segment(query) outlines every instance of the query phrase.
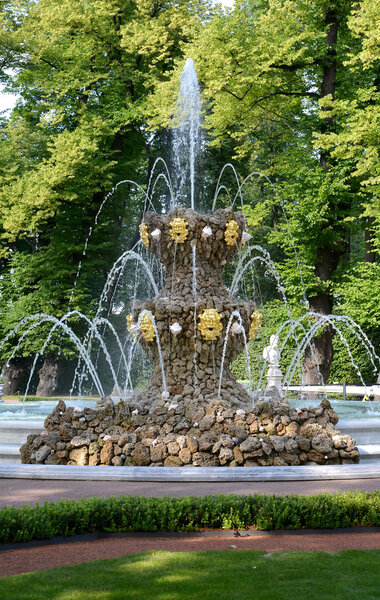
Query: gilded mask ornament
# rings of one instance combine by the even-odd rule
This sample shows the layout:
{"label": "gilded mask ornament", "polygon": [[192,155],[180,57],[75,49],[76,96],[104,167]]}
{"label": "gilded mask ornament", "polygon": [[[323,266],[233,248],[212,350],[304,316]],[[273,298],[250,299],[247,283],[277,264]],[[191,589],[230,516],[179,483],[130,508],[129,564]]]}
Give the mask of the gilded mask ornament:
{"label": "gilded mask ornament", "polygon": [[200,323],[198,324],[198,328],[201,332],[202,336],[208,341],[212,341],[219,337],[221,332],[223,328],[221,321],[222,315],[218,313],[217,309],[206,309],[199,317]]}
{"label": "gilded mask ornament", "polygon": [[263,317],[262,314],[257,311],[254,311],[251,315],[251,322],[249,332],[249,338],[250,340],[255,338],[257,334],[259,329],[260,329]]}
{"label": "gilded mask ornament", "polygon": [[132,313],[131,313],[126,316],[127,325],[127,329],[128,331],[132,336],[134,339],[137,331],[137,324],[135,323],[134,322]]}
{"label": "gilded mask ornament", "polygon": [[181,218],[176,218],[171,221],[170,225],[171,229],[170,231],[170,235],[173,241],[177,243],[183,243],[187,239],[188,235],[187,225],[188,225],[187,221]]}
{"label": "gilded mask ornament", "polygon": [[149,246],[149,238],[148,229],[146,223],[141,223],[139,226],[139,230],[141,239],[144,246],[148,248]]}
{"label": "gilded mask ornament", "polygon": [[234,245],[234,244],[237,239],[239,235],[239,227],[238,223],[234,220],[230,220],[226,225],[224,236],[226,244],[230,246]]}
{"label": "gilded mask ornament", "polygon": [[148,314],[144,314],[141,320],[139,328],[143,337],[144,337],[145,341],[150,342],[154,340],[155,336],[154,326],[152,320],[151,316]]}

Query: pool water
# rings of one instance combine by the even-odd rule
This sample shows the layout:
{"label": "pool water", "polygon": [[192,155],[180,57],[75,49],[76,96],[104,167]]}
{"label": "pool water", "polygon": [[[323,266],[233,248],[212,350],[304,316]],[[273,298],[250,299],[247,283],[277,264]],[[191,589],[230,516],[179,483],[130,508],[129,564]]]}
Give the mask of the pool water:
{"label": "pool water", "polygon": [[[0,403],[0,420],[33,420],[42,419],[52,412],[58,401],[45,401],[43,402],[28,402],[23,405],[20,403]],[[346,401],[332,400],[331,405],[337,413],[340,419],[353,419],[362,420],[367,419],[380,418],[380,402]],[[92,408],[96,405],[96,400],[83,400],[74,399],[70,400],[65,400],[66,406],[74,406],[82,409],[86,407]],[[308,406],[317,406],[321,403],[319,399],[312,400],[298,399],[289,401],[294,408],[304,408]]]}
{"label": "pool water", "polygon": [[[28,402],[23,405],[19,402],[15,403],[0,403],[0,420],[36,420],[45,418],[57,406],[58,402],[57,400],[53,401],[33,402]],[[79,400],[74,398],[71,400],[64,399],[66,406],[71,406],[78,407],[82,409],[86,407],[92,408],[96,405],[96,400]]]}

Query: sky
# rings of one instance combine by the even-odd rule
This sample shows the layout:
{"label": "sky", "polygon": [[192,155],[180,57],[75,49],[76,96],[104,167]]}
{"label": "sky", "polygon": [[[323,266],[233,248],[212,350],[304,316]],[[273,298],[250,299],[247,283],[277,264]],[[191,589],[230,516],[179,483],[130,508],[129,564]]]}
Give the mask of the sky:
{"label": "sky", "polygon": [[[10,111],[14,106],[17,100],[17,96],[12,94],[7,94],[3,92],[4,86],[0,84],[0,113],[5,110]],[[215,0],[226,7],[232,7],[235,0]]]}
{"label": "sky", "polygon": [[5,110],[9,110],[13,108],[16,102],[17,96],[9,94],[5,94],[3,91],[3,86],[0,85],[0,112],[4,111]]}

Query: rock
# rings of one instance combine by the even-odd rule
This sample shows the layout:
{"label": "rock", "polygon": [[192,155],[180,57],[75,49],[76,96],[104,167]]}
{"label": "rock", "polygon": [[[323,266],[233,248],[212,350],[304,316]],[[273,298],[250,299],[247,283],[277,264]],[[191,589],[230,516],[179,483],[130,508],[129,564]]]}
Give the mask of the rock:
{"label": "rock", "polygon": [[248,438],[240,444],[240,450],[243,452],[251,452],[256,450],[261,449],[261,442],[259,438],[253,437],[251,436]]}
{"label": "rock", "polygon": [[78,447],[85,446],[85,445],[89,446],[91,442],[91,440],[87,433],[83,435],[79,435],[72,438],[69,445],[69,449]]}
{"label": "rock", "polygon": [[215,442],[215,435],[209,432],[202,434],[199,438],[198,443],[199,447],[199,451],[203,452],[207,451],[211,451],[213,446]]}
{"label": "rock", "polygon": [[183,465],[183,463],[179,456],[170,455],[165,459],[164,464],[165,467],[178,467]]}
{"label": "rock", "polygon": [[150,457],[152,462],[160,462],[162,461],[166,458],[167,454],[167,449],[164,443],[159,443],[156,445],[152,445],[150,448]]}
{"label": "rock", "polygon": [[99,459],[100,452],[98,450],[97,452],[89,455],[89,465],[91,466],[95,466],[99,464],[100,461],[100,457]]}
{"label": "rock", "polygon": [[300,435],[295,435],[295,438],[294,438],[297,443],[298,447],[302,450],[306,452],[310,450],[311,446],[311,441],[307,438]]}
{"label": "rock", "polygon": [[199,429],[202,431],[207,431],[211,429],[215,422],[215,416],[211,415],[207,415],[201,419],[199,423]]}
{"label": "rock", "polygon": [[167,446],[168,453],[171,455],[177,455],[179,452],[180,448],[179,444],[175,441],[171,442],[169,442]]}
{"label": "rock", "polygon": [[179,457],[183,464],[187,464],[191,462],[191,453],[189,448],[182,448],[179,452]]}
{"label": "rock", "polygon": [[307,456],[308,460],[313,462],[317,464],[324,464],[326,461],[323,454],[322,454],[316,450],[309,450],[311,451],[307,452]]}
{"label": "rock", "polygon": [[88,465],[88,448],[89,447],[85,446],[80,448],[75,448],[70,451],[69,456],[70,460],[75,462],[78,466]]}
{"label": "rock", "polygon": [[314,437],[323,433],[323,429],[321,426],[316,423],[309,423],[302,425],[300,429],[300,435],[311,440]]}
{"label": "rock", "polygon": [[237,465],[241,465],[244,461],[244,458],[242,452],[239,447],[235,446],[233,449],[233,453],[234,459]]}
{"label": "rock", "polygon": [[279,453],[283,451],[285,446],[283,438],[279,436],[271,436],[270,440],[273,447],[275,451]]}
{"label": "rock", "polygon": [[131,453],[131,458],[134,465],[139,466],[147,466],[151,463],[150,458],[149,450],[145,446],[140,443],[136,443],[134,449]]}
{"label": "rock", "polygon": [[187,436],[186,439],[187,445],[191,452],[192,453],[197,452],[198,450],[198,443],[197,439],[193,436]]}
{"label": "rock", "polygon": [[35,460],[37,464],[39,464],[43,463],[50,454],[51,453],[51,449],[48,445],[43,445],[36,451],[35,456]]}
{"label": "rock", "polygon": [[249,430],[251,434],[254,434],[259,432],[260,428],[260,422],[258,419],[254,421],[249,425]]}
{"label": "rock", "polygon": [[292,436],[299,433],[300,429],[300,428],[299,424],[295,422],[291,422],[290,424],[285,427],[286,435],[291,436]]}
{"label": "rock", "polygon": [[219,461],[221,465],[225,465],[227,462],[231,461],[234,457],[233,451],[229,448],[223,447],[221,447],[219,455]]}
{"label": "rock", "polygon": [[285,448],[286,452],[290,453],[294,453],[299,451],[297,442],[295,439],[291,438],[285,440]]}
{"label": "rock", "polygon": [[246,440],[248,436],[248,432],[244,429],[236,425],[230,425],[225,432],[226,433],[233,438],[234,437],[238,438],[239,442]]}
{"label": "rock", "polygon": [[333,443],[332,439],[328,436],[324,434],[322,434],[314,437],[311,442],[312,448],[316,450],[322,454],[327,454],[331,451],[333,447]]}
{"label": "rock", "polygon": [[21,446],[19,450],[21,455],[21,463],[26,464],[30,463],[31,461],[31,457],[33,450],[32,445],[27,442]]}
{"label": "rock", "polygon": [[101,449],[100,454],[100,460],[101,464],[108,465],[110,465],[113,457],[114,456],[113,449],[113,444],[111,440],[107,440]]}
{"label": "rock", "polygon": [[235,444],[233,440],[230,435],[225,434],[221,434],[219,438],[220,441],[223,446],[226,447],[232,448]]}

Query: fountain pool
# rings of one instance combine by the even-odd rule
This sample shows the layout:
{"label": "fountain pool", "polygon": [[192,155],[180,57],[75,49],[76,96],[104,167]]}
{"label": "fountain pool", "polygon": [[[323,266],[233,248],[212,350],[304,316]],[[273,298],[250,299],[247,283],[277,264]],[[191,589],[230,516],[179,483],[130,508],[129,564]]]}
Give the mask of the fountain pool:
{"label": "fountain pool", "polygon": [[[53,401],[33,402],[33,401],[23,404],[19,402],[12,403],[8,402],[0,405],[0,422],[12,420],[27,421],[37,420],[45,418],[56,407],[58,400]],[[95,406],[96,400],[80,400],[75,398],[71,400],[65,400],[66,405],[80,408],[82,410],[86,407],[92,408]]]}
{"label": "fountain pool", "polygon": [[[29,402],[23,405],[20,403],[5,403],[0,406],[0,422],[9,420],[28,421],[44,419],[56,406],[58,401],[46,401],[42,402]],[[376,402],[365,402],[352,400],[348,401],[330,400],[331,405],[337,414],[340,420],[363,420],[380,419],[380,403]],[[65,400],[66,405],[77,407],[83,410],[85,407],[92,408],[96,405],[96,400],[83,400],[74,399],[70,400]],[[295,408],[300,409],[309,406],[318,406],[321,400],[290,399],[290,405]]]}

